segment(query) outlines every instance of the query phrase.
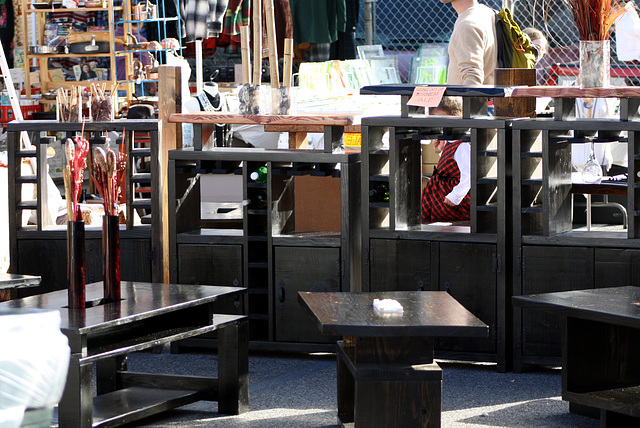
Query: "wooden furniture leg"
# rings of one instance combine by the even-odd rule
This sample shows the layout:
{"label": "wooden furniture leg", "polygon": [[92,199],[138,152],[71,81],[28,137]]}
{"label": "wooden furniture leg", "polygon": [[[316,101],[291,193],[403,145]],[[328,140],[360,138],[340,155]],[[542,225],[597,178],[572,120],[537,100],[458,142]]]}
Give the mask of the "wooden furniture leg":
{"label": "wooden furniture leg", "polygon": [[72,354],[70,358],[70,363],[64,392],[58,407],[59,428],[91,428],[93,420],[93,397],[92,364],[80,363],[81,354]]}
{"label": "wooden furniture leg", "polygon": [[218,331],[219,342],[218,355],[218,409],[219,413],[236,415],[248,411],[249,406],[248,395],[248,323],[246,319],[236,323],[225,326]]}

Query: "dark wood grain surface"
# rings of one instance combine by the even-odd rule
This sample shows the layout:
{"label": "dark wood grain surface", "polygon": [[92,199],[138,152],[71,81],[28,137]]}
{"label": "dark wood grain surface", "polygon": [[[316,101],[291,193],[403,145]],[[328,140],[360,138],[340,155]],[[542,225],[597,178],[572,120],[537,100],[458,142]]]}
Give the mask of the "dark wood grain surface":
{"label": "dark wood grain surface", "polygon": [[[351,336],[372,336],[376,337],[395,336],[429,336],[486,337],[489,332],[488,326],[467,310],[447,293],[439,291],[421,291],[419,292],[377,292],[373,293],[363,292],[354,293],[342,292],[299,292],[299,301],[308,311],[323,334]],[[383,299],[395,299],[403,306],[404,314],[378,314],[372,306],[374,298]]]}
{"label": "dark wood grain surface", "polygon": [[360,158],[360,151],[345,151],[345,153],[324,153],[323,151],[315,150],[272,149],[252,148],[233,148],[233,150],[223,147],[217,147],[208,149],[204,151],[196,151],[189,149],[173,150],[169,152],[169,159],[192,161],[210,161],[208,160],[233,161],[263,162],[267,159],[272,162],[332,163],[357,162]]}
{"label": "dark wood grain surface", "polygon": [[[215,301],[220,297],[247,292],[244,288],[203,285],[173,284],[163,284],[123,281],[121,285],[122,301],[106,304],[98,304],[88,308],[80,315],[75,311],[69,311],[67,307],[67,289],[0,303],[0,310],[4,308],[29,308],[55,310],[59,310],[61,317],[61,331],[82,334],[97,330],[139,321],[166,313]],[[86,285],[87,301],[99,302],[103,295],[102,281]]]}
{"label": "dark wood grain surface", "polygon": [[635,328],[640,328],[640,287],[630,286],[616,287],[534,294],[513,297],[513,304],[517,307],[553,310],[563,312],[570,316],[576,316],[586,319],[593,319],[605,322],[609,322]]}
{"label": "dark wood grain surface", "polygon": [[440,86],[446,86],[447,88],[444,95],[449,96],[501,97],[505,95],[505,88],[493,86],[469,86],[441,85],[431,84],[427,85],[405,84],[381,84],[377,85],[364,86],[360,90],[360,94],[367,95],[411,95],[416,86],[427,86],[431,87]]}
{"label": "dark wood grain surface", "polygon": [[15,120],[6,124],[7,132],[28,131],[38,131],[47,130],[52,132],[71,131],[79,132],[84,129],[85,132],[98,131],[113,131],[122,132],[124,128],[128,131],[152,131],[158,129],[158,119],[118,119],[110,122],[79,122],[75,123],[63,122],[59,122],[55,120],[25,120],[21,121]]}

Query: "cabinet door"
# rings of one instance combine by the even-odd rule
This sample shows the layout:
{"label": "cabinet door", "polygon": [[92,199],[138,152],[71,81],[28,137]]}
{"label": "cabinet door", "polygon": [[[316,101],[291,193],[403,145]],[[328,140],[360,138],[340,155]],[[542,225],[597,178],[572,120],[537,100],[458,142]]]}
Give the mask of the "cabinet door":
{"label": "cabinet door", "polygon": [[594,285],[596,288],[609,287],[614,287],[640,284],[640,250],[632,249],[607,249],[601,248],[595,250],[595,260]]}
{"label": "cabinet door", "polygon": [[152,282],[152,267],[151,244],[149,239],[120,239],[121,280],[133,281]]}
{"label": "cabinet door", "polygon": [[[23,297],[50,292],[67,288],[67,243],[66,239],[30,239],[18,241],[18,260],[16,270],[21,274],[38,275],[42,277],[40,286],[17,290],[17,297]],[[85,282],[90,283],[102,280],[102,262],[101,239],[85,239]]]}
{"label": "cabinet door", "polygon": [[431,283],[431,241],[371,239],[369,259],[370,263],[370,291],[374,292],[383,291],[406,291],[429,290]]}
{"label": "cabinet door", "polygon": [[242,263],[242,245],[236,245],[182,244],[178,246],[178,282],[182,283],[227,286],[243,286]]}
{"label": "cabinet door", "polygon": [[298,301],[298,291],[325,292],[336,292],[341,291],[340,274],[340,250],[336,248],[284,247],[275,247],[274,252],[275,318],[275,337],[277,341],[320,343],[332,343],[338,339],[333,336],[324,336],[313,322],[309,314],[303,310]]}
{"label": "cabinet door", "polygon": [[[522,250],[522,294],[530,294],[593,288],[593,249],[581,247],[533,246],[525,246]],[[543,311],[523,310],[522,315],[522,351],[524,355],[546,357],[561,357],[561,345],[560,341],[561,321],[560,316]]]}
{"label": "cabinet door", "polygon": [[438,343],[438,348],[443,350],[460,351],[480,353],[496,353],[496,320],[497,278],[495,263],[496,246],[489,244],[463,243],[443,243],[439,243],[439,289],[447,292],[468,310],[489,326],[489,338],[439,338]]}

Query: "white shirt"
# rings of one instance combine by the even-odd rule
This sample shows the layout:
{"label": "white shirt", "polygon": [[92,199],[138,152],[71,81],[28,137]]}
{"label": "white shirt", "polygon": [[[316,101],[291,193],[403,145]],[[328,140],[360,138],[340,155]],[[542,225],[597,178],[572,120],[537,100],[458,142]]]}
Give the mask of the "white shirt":
{"label": "white shirt", "polygon": [[470,190],[471,186],[470,161],[470,144],[466,142],[462,142],[459,146],[454,154],[454,159],[456,162],[460,171],[460,181],[446,197],[450,201],[458,206]]}

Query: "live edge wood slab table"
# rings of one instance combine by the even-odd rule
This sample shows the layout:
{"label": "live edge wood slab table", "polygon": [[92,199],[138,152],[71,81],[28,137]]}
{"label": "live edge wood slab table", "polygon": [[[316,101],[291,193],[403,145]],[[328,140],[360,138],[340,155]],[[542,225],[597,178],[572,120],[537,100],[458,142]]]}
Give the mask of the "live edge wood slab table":
{"label": "live edge wood slab table", "polygon": [[[200,400],[217,401],[219,414],[238,414],[248,410],[248,323],[245,315],[214,314],[213,305],[218,300],[244,298],[245,288],[232,287],[121,282],[121,302],[101,304],[102,286],[100,282],[86,285],[87,309],[81,311],[67,309],[67,291],[63,290],[0,303],[0,308],[32,308],[59,311],[61,316],[61,330],[68,337],[71,350],[70,366],[64,393],[58,407],[58,425],[62,428],[112,427],[132,422],[151,415]],[[213,331],[218,331],[218,378],[127,372],[126,354]],[[93,363],[96,367],[96,383],[97,397],[93,395]]]}
{"label": "live edge wood slab table", "polygon": [[[418,291],[413,292],[299,292],[299,300],[323,334],[344,336],[344,340],[337,342],[338,363],[337,367],[338,387],[338,420],[343,427],[379,428],[441,427],[441,406],[442,370],[433,360],[434,337],[487,337],[490,328],[468,311],[447,293],[438,291]],[[374,298],[383,299],[395,299],[403,305],[403,313],[383,315],[377,313],[372,306]]]}
{"label": "live edge wood slab table", "polygon": [[636,427],[640,425],[640,287],[627,286],[619,287],[569,291],[516,296],[512,298],[515,307],[557,312],[564,320],[562,358],[562,398],[570,402],[570,411],[577,413],[599,416],[602,428]]}

